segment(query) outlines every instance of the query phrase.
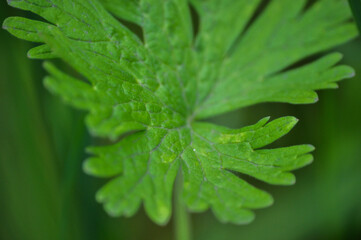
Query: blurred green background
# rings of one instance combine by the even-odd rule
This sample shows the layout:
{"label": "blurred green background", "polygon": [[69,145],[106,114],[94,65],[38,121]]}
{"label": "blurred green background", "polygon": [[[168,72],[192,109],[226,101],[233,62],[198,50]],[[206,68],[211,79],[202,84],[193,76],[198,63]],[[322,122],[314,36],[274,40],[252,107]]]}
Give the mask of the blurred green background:
{"label": "blurred green background", "polygon": [[[0,208],[0,240],[93,240],[97,239],[108,240],[122,239],[131,240],[153,239],[166,240],[173,238],[172,221],[165,227],[160,227],[151,222],[141,210],[134,218],[112,218],[106,215],[94,197],[96,191],[105,181],[84,175],[81,169],[82,161],[87,157],[84,151],[85,146],[97,143],[98,139],[92,139],[88,134],[83,123],[84,113],[75,110],[63,104],[60,99],[53,96],[44,89],[41,81],[45,74],[40,62],[27,59],[26,52],[32,45],[16,39],[5,31],[0,31]],[[298,126],[289,134],[272,146],[308,143],[316,145],[315,162],[311,165],[296,172],[297,182],[295,186],[289,187],[270,186],[257,182],[252,182],[272,193],[276,203],[270,208],[258,210],[256,219],[251,225],[239,226],[219,223],[210,212],[192,215],[192,230],[194,240],[243,239],[291,240],[306,239],[361,239],[361,77],[357,76],[355,78],[342,82],[339,90],[320,91],[320,100],[317,104],[304,106],[280,104],[264,104],[251,107],[212,119],[213,121],[232,127],[239,127],[251,124],[265,116],[278,117],[292,114],[301,120]],[[336,49],[345,55],[343,62],[354,67],[361,74],[361,40],[358,39]],[[0,4],[1,23],[7,16],[25,14],[7,6],[3,0]]]}

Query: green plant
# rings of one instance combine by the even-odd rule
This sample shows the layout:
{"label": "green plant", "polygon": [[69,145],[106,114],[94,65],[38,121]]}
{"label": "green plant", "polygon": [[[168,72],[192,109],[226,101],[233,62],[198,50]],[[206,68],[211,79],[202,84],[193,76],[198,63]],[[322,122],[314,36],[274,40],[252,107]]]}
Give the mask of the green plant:
{"label": "green plant", "polygon": [[[332,53],[299,67],[292,65],[303,59],[347,41],[357,35],[346,1],[340,0],[321,0],[306,8],[306,0],[281,0],[271,1],[262,12],[260,0],[190,0],[160,0],[10,0],[9,5],[25,10],[29,10],[43,17],[47,22],[15,17],[6,19],[2,26],[15,36],[29,41],[43,43],[28,52],[28,57],[42,59],[61,58],[88,80],[77,79],[64,73],[47,61],[44,65],[50,74],[45,80],[46,87],[72,105],[89,112],[85,122],[93,136],[109,138],[118,141],[114,145],[89,148],[89,152],[95,155],[84,163],[85,172],[95,176],[114,178],[97,193],[97,200],[103,203],[107,212],[113,216],[133,216],[142,202],[149,217],[159,224],[166,224],[171,215],[171,201],[174,182],[178,174],[177,191],[180,223],[185,222],[184,208],[197,212],[210,208],[221,222],[248,223],[254,218],[253,209],[269,206],[273,200],[269,194],[249,184],[237,176],[236,172],[248,175],[271,184],[289,185],[295,182],[294,175],[289,171],[305,166],[313,160],[309,153],[315,148],[309,145],[302,145],[272,149],[262,149],[289,132],[298,121],[293,117],[283,117],[270,122],[268,117],[253,125],[239,129],[230,129],[201,121],[209,117],[262,102],[313,103],[317,101],[315,90],[337,87],[336,81],[354,76],[354,71],[349,66],[335,66],[342,56],[337,53]],[[143,28],[144,40],[132,32],[109,13]],[[192,4],[200,18],[199,33],[195,33],[188,4]],[[261,10],[255,21],[250,20]]]}

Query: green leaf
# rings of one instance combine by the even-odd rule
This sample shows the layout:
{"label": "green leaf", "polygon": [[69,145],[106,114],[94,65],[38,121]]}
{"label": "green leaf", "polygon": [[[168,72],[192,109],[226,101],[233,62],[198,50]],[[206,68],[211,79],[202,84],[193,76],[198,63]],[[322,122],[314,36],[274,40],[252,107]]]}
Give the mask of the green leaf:
{"label": "green leaf", "polygon": [[[314,148],[308,145],[269,149],[264,148],[290,131],[298,121],[292,117],[283,117],[270,122],[268,117],[253,125],[239,129],[231,129],[200,121],[205,118],[243,107],[264,102],[312,103],[318,100],[315,90],[337,87],[336,82],[355,75],[351,67],[335,65],[342,59],[340,54],[332,53],[301,66],[297,63],[306,58],[327,50],[358,35],[345,0],[320,0],[305,10],[306,0],[294,1],[290,0],[272,1],[262,11],[259,0],[240,1],[222,0],[166,0],[162,1],[148,0],[12,0],[8,4],[21,9],[31,11],[41,16],[46,21],[37,21],[13,16],[5,20],[3,27],[16,37],[42,44],[28,51],[28,57],[42,59],[61,58],[85,78],[79,79],[67,75],[47,61],[44,65],[49,73],[44,82],[46,87],[69,104],[88,112],[86,123],[90,132],[95,136],[109,138],[117,142],[108,146],[98,146],[87,149],[93,155],[84,162],[84,171],[94,176],[112,178],[96,195],[97,200],[104,204],[105,209],[111,216],[133,216],[142,203],[150,218],[159,224],[166,224],[171,215],[173,186],[177,174],[183,174],[183,199],[188,209],[197,212],[211,209],[220,221],[241,224],[250,222],[254,217],[253,209],[269,206],[273,201],[270,195],[246,182],[240,174],[244,174],[270,184],[287,185],[294,184],[295,178],[291,171],[309,164],[312,160],[310,153]],[[111,15],[138,25],[143,29],[144,42]],[[193,5],[200,17],[200,26],[197,36],[194,32],[189,4]]]}
{"label": "green leaf", "polygon": [[[265,102],[313,103],[317,94],[313,91],[320,89],[318,84],[331,81],[322,77],[326,75],[332,75],[336,70],[331,66],[337,62],[331,56],[329,61],[324,60],[321,68],[314,67],[321,62],[317,61],[304,66],[310,68],[302,72],[308,76],[301,79],[295,79],[295,76],[302,77],[299,73],[300,69],[290,70],[285,72],[281,71],[304,58],[349,40],[357,35],[356,27],[353,23],[347,21],[350,17],[350,11],[347,5],[347,1],[337,0],[325,0],[317,1],[307,12],[302,12],[306,1],[282,0],[284,1],[271,1],[265,10],[235,44],[231,51],[224,58],[222,54],[215,57],[219,73],[211,85],[197,111],[199,117],[206,117],[258,103]],[[342,69],[340,74],[334,81],[353,76],[353,71],[349,69]],[[253,1],[247,1],[248,7],[254,9]],[[206,5],[206,1],[196,1]],[[213,13],[209,18],[217,18]],[[275,89],[270,89],[269,86],[275,86]],[[310,73],[314,75],[308,80]],[[219,27],[228,29],[224,25]],[[208,35],[208,31],[203,34]],[[303,80],[307,77],[307,82]],[[296,84],[301,80],[301,84]]]}

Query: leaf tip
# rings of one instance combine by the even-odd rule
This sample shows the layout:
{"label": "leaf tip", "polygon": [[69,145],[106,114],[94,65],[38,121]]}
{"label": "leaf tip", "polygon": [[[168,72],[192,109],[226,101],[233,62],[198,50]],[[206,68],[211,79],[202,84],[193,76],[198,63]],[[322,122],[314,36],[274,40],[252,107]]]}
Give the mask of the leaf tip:
{"label": "leaf tip", "polygon": [[7,0],[7,4],[11,6],[12,6],[12,4],[13,0]]}
{"label": "leaf tip", "polygon": [[7,32],[9,28],[9,23],[13,17],[9,17],[5,19],[2,24],[2,29],[6,30]]}
{"label": "leaf tip", "polygon": [[122,215],[122,212],[117,208],[116,208],[111,204],[107,203],[106,205],[105,203],[103,207],[104,209],[108,214],[111,217],[118,217]]}
{"label": "leaf tip", "polygon": [[268,121],[269,123],[269,121],[271,117],[270,116],[266,116],[268,117],[265,117],[260,120],[259,119],[259,124],[260,122],[262,126],[266,124]]}
{"label": "leaf tip", "polygon": [[333,58],[334,56],[335,62],[340,62],[338,61],[342,60],[343,56],[343,54],[339,52],[336,52],[332,54]]}
{"label": "leaf tip", "polygon": [[274,199],[272,195],[267,193],[267,199],[264,204],[264,207],[268,207],[273,205],[274,203]]}
{"label": "leaf tip", "polygon": [[313,100],[313,103],[315,103],[319,101],[319,98],[317,94],[316,96]]}
{"label": "leaf tip", "polygon": [[349,73],[344,77],[347,78],[352,78],[356,76],[356,74],[355,70],[351,67],[349,67]]}
{"label": "leaf tip", "polygon": [[95,154],[95,147],[94,147],[90,146],[92,147],[88,147],[85,149],[85,153],[90,154]]}
{"label": "leaf tip", "polygon": [[86,160],[82,163],[82,168],[85,173],[89,175],[92,175],[93,172],[91,167],[90,164],[89,160],[88,159]]}
{"label": "leaf tip", "polygon": [[290,130],[299,122],[299,119],[293,116],[288,116],[283,118],[286,124]]}
{"label": "leaf tip", "polygon": [[42,64],[43,68],[49,72],[50,72],[50,71],[53,67],[53,66],[50,62],[46,61],[45,60]]}
{"label": "leaf tip", "polygon": [[296,184],[296,178],[294,174],[290,173],[289,180],[288,184],[286,185],[292,185]]}
{"label": "leaf tip", "polygon": [[299,121],[299,119],[293,116],[287,116],[289,117],[285,117],[285,130],[286,132],[284,133],[287,133],[296,126]]}
{"label": "leaf tip", "polygon": [[171,210],[168,208],[164,206],[158,206],[155,213],[154,211],[153,214],[151,212],[147,211],[148,212],[148,216],[156,223],[161,226],[164,226],[169,222],[171,214]]}
{"label": "leaf tip", "polygon": [[251,214],[250,214],[246,217],[239,220],[233,221],[232,222],[233,224],[242,225],[247,225],[254,221],[256,217],[254,213],[252,211]]}
{"label": "leaf tip", "polygon": [[158,225],[163,226],[167,225],[168,221],[169,223],[169,218],[166,219],[154,220]]}
{"label": "leaf tip", "polygon": [[309,156],[306,162],[305,161],[305,166],[311,164],[314,160],[314,158],[312,154],[309,154]]}
{"label": "leaf tip", "polygon": [[306,144],[306,145],[308,148],[309,152],[311,152],[315,150],[316,149],[313,145],[309,144]]}
{"label": "leaf tip", "polygon": [[293,117],[293,121],[296,125],[299,121],[299,119],[295,117]]}
{"label": "leaf tip", "polygon": [[95,200],[99,203],[104,203],[105,197],[103,194],[102,190],[104,189],[100,189],[95,195]]}
{"label": "leaf tip", "polygon": [[303,155],[300,159],[302,159],[302,165],[301,163],[300,167],[303,167],[311,164],[314,160],[314,158],[312,154],[305,154],[307,155]]}

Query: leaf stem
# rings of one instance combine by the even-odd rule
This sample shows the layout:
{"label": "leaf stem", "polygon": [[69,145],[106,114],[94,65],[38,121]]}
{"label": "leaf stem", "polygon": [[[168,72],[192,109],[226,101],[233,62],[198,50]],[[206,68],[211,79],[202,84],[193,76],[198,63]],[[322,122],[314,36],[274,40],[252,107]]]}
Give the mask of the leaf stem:
{"label": "leaf stem", "polygon": [[175,209],[174,218],[174,222],[175,240],[191,240],[191,228],[189,212],[187,210],[182,198],[183,180],[181,173],[179,173],[176,180],[175,188],[175,192],[174,211]]}

